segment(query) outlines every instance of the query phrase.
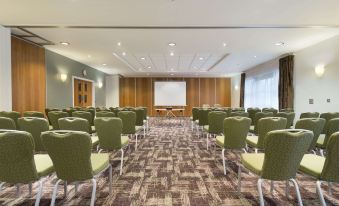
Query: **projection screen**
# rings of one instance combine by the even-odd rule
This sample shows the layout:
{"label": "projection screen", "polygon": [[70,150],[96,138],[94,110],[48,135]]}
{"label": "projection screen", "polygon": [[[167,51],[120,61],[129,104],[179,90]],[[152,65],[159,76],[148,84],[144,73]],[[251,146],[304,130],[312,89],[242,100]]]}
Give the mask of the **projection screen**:
{"label": "projection screen", "polygon": [[161,81],[157,81],[159,82],[154,82],[154,106],[186,106],[186,82],[184,81],[171,81],[167,82]]}

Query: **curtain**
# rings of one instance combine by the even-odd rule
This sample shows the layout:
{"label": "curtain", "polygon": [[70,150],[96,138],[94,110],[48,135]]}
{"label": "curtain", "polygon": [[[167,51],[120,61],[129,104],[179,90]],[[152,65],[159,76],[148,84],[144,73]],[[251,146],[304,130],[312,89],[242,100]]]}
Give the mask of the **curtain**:
{"label": "curtain", "polygon": [[246,73],[242,73],[241,76],[241,80],[240,84],[241,82],[240,89],[240,107],[244,107],[244,103],[245,89],[245,85]]}
{"label": "curtain", "polygon": [[278,88],[279,76],[279,72],[278,68],[266,73],[260,74],[246,78],[245,85],[245,99],[244,104],[245,108],[254,107],[261,108],[268,107],[278,108]]}
{"label": "curtain", "polygon": [[294,57],[293,55],[289,55],[289,56],[279,59],[279,109],[292,108],[294,107],[294,92],[293,81],[294,61]]}

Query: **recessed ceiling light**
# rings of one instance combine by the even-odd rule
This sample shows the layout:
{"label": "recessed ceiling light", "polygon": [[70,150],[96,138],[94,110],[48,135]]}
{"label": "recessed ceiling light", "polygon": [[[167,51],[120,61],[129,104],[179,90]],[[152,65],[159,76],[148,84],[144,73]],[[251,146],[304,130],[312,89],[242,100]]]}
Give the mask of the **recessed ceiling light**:
{"label": "recessed ceiling light", "polygon": [[172,47],[176,46],[176,43],[170,42],[172,43],[168,43],[168,45]]}
{"label": "recessed ceiling light", "polygon": [[142,57],[139,59],[144,60],[145,60],[145,57]]}
{"label": "recessed ceiling light", "polygon": [[256,54],[254,57],[255,58],[257,58]]}
{"label": "recessed ceiling light", "polygon": [[204,58],[202,57],[200,57],[199,60],[204,60]]}
{"label": "recessed ceiling light", "polygon": [[105,66],[108,64],[104,63],[101,65]]}
{"label": "recessed ceiling light", "polygon": [[126,56],[126,52],[122,52],[122,55],[125,56]]}
{"label": "recessed ceiling light", "polygon": [[283,42],[278,42],[274,44],[277,46],[284,46],[286,44]]}
{"label": "recessed ceiling light", "polygon": [[170,52],[170,56],[174,56],[174,52]]}
{"label": "recessed ceiling light", "polygon": [[68,42],[61,42],[59,43],[65,46],[67,46],[71,44]]}
{"label": "recessed ceiling light", "polygon": [[149,69],[151,69],[151,66],[146,67]]}
{"label": "recessed ceiling light", "polygon": [[227,45],[227,43],[223,43],[223,47],[226,47]]}
{"label": "recessed ceiling light", "polygon": [[169,75],[173,76],[175,74],[172,73]]}
{"label": "recessed ceiling light", "polygon": [[121,46],[121,42],[118,42],[117,45],[120,46]]}

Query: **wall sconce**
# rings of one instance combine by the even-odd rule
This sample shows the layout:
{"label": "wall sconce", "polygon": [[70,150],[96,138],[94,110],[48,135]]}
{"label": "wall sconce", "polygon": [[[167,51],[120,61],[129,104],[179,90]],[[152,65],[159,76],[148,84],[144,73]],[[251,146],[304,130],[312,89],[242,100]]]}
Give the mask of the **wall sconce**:
{"label": "wall sconce", "polygon": [[62,82],[65,82],[67,79],[67,74],[60,74],[60,78]]}
{"label": "wall sconce", "polygon": [[319,65],[315,67],[315,73],[318,77],[322,77],[325,71],[324,65]]}
{"label": "wall sconce", "polygon": [[102,82],[98,82],[98,87],[101,88],[102,88],[103,84]]}
{"label": "wall sconce", "polygon": [[238,85],[235,85],[234,89],[237,91],[239,89]]}

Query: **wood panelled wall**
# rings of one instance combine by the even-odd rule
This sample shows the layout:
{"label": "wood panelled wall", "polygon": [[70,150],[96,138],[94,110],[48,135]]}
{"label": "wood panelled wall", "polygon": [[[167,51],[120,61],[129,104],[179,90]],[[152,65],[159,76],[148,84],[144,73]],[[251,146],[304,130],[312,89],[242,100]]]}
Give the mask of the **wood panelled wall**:
{"label": "wood panelled wall", "polygon": [[133,77],[121,77],[119,80],[119,106],[121,107],[130,106],[134,107],[139,106],[147,106],[149,110],[149,115],[154,116],[156,115],[154,104],[154,81],[186,81],[186,94],[187,98],[186,100],[187,106],[185,109],[185,115],[190,117],[192,107],[196,107],[201,106],[204,104],[211,104],[209,105],[219,104],[225,107],[231,107],[231,78],[173,78],[159,77],[151,78],[143,77],[145,78]]}
{"label": "wood panelled wall", "polygon": [[37,111],[44,112],[45,107],[46,103],[46,80],[45,57],[45,52],[44,48],[35,45],[22,40],[12,36],[11,42],[12,74],[12,109],[19,112],[30,111]]}

